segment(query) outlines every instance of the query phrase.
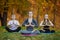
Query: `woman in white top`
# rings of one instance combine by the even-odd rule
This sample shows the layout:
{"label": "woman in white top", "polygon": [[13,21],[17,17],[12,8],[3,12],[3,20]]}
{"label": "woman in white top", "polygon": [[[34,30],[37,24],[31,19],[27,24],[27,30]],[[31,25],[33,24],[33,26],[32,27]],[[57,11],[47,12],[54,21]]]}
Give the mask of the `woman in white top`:
{"label": "woman in white top", "polygon": [[14,19],[16,18],[14,14],[13,14],[11,18],[13,19],[9,21],[7,25],[6,30],[9,32],[17,32],[21,30],[21,28],[19,22],[16,20]]}

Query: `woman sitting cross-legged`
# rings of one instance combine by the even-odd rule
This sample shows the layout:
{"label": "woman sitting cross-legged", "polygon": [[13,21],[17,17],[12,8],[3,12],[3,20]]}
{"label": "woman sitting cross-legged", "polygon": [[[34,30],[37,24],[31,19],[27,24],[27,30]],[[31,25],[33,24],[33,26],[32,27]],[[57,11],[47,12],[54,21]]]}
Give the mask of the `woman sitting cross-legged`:
{"label": "woman sitting cross-legged", "polygon": [[35,31],[34,28],[35,26],[37,29],[38,25],[37,20],[36,22],[33,18],[33,13],[30,11],[28,15],[30,16],[23,22],[25,23],[21,24],[26,27],[26,30],[22,30],[21,33],[26,35],[27,34],[35,34],[39,32],[37,31]]}
{"label": "woman sitting cross-legged", "polygon": [[43,27],[42,31],[41,29],[40,32],[45,33],[51,33],[56,31],[52,30],[54,31],[50,31],[49,27],[52,26],[53,27],[54,26],[52,22],[48,19],[48,14],[45,14],[44,20],[42,22],[41,20],[40,26],[44,26]]}
{"label": "woman sitting cross-legged", "polygon": [[12,20],[9,21],[7,25],[6,30],[9,32],[19,32],[21,29],[19,22],[16,20],[15,19],[15,15],[12,15]]}
{"label": "woman sitting cross-legged", "polygon": [[30,11],[28,15],[30,16],[24,21],[25,22],[21,25],[25,26],[28,31],[33,31],[33,28],[38,26],[37,20],[36,22],[33,18],[33,13]]}

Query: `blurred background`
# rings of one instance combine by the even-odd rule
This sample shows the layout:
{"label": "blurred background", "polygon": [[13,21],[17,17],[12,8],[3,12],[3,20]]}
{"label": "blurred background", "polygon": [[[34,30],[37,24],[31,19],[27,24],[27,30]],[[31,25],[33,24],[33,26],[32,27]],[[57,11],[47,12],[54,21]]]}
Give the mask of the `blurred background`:
{"label": "blurred background", "polygon": [[28,12],[31,11],[32,11],[34,15],[33,18],[37,20],[38,24],[40,24],[40,22],[44,19],[44,15],[47,13],[49,15],[49,19],[53,22],[54,26],[56,29],[57,30],[59,30],[60,28],[60,0],[0,0],[0,26],[6,26],[8,21],[11,20],[11,15],[14,14],[16,15],[16,19],[20,22],[21,25],[28,16]]}
{"label": "blurred background", "polygon": [[[0,40],[60,40],[60,0],[0,0]],[[44,15],[47,13],[49,15],[49,18],[52,22],[54,24],[54,28],[50,28],[52,29],[55,30],[55,33],[49,34],[49,33],[47,34],[42,33],[42,34],[36,36],[31,36],[30,37],[28,36],[26,37],[26,36],[21,36],[21,34],[20,33],[15,33],[15,32],[14,33],[10,33],[5,30],[4,26],[7,26],[7,23],[9,20],[11,20],[11,15],[14,14],[16,15],[16,20],[18,20],[20,22],[21,25],[24,22],[25,19],[28,18],[28,13],[29,11],[32,11],[34,15],[33,16],[34,19],[37,20],[38,23],[39,25],[42,20],[44,19]],[[39,30],[41,29],[38,27]],[[22,27],[24,29],[24,28]],[[36,28],[37,29],[37,28]],[[57,31],[57,32],[56,32]]]}

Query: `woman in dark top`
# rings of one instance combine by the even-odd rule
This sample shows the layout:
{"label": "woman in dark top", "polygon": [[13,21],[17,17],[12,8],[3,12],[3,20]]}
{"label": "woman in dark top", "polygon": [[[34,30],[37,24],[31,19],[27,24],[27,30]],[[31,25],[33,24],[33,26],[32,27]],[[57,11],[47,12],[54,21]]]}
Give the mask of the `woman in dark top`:
{"label": "woman in dark top", "polygon": [[36,22],[33,18],[33,13],[31,12],[29,12],[29,18],[26,19],[22,25],[28,27],[26,29],[29,31],[33,31],[33,29],[36,25],[37,28],[38,25],[37,20]]}
{"label": "woman in dark top", "polygon": [[40,30],[40,32],[46,33],[50,33],[50,31],[49,27],[54,25],[53,24],[49,19],[48,21],[48,14],[45,14],[45,16],[44,21],[41,21],[40,26],[43,26],[43,30]]}

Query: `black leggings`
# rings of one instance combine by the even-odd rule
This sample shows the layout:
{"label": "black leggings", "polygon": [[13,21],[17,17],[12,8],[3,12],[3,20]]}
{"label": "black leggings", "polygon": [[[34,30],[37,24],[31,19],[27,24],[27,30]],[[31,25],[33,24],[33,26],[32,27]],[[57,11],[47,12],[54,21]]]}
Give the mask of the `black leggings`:
{"label": "black leggings", "polygon": [[33,27],[32,26],[28,26],[27,29],[29,31],[33,31]]}
{"label": "black leggings", "polygon": [[7,27],[6,26],[6,30],[9,32],[19,32],[21,29],[21,27],[19,27],[15,30],[12,30]]}
{"label": "black leggings", "polygon": [[[44,26],[43,30],[40,30],[40,32],[45,33],[50,33],[50,31],[49,26]],[[46,31],[43,31],[44,30]]]}

